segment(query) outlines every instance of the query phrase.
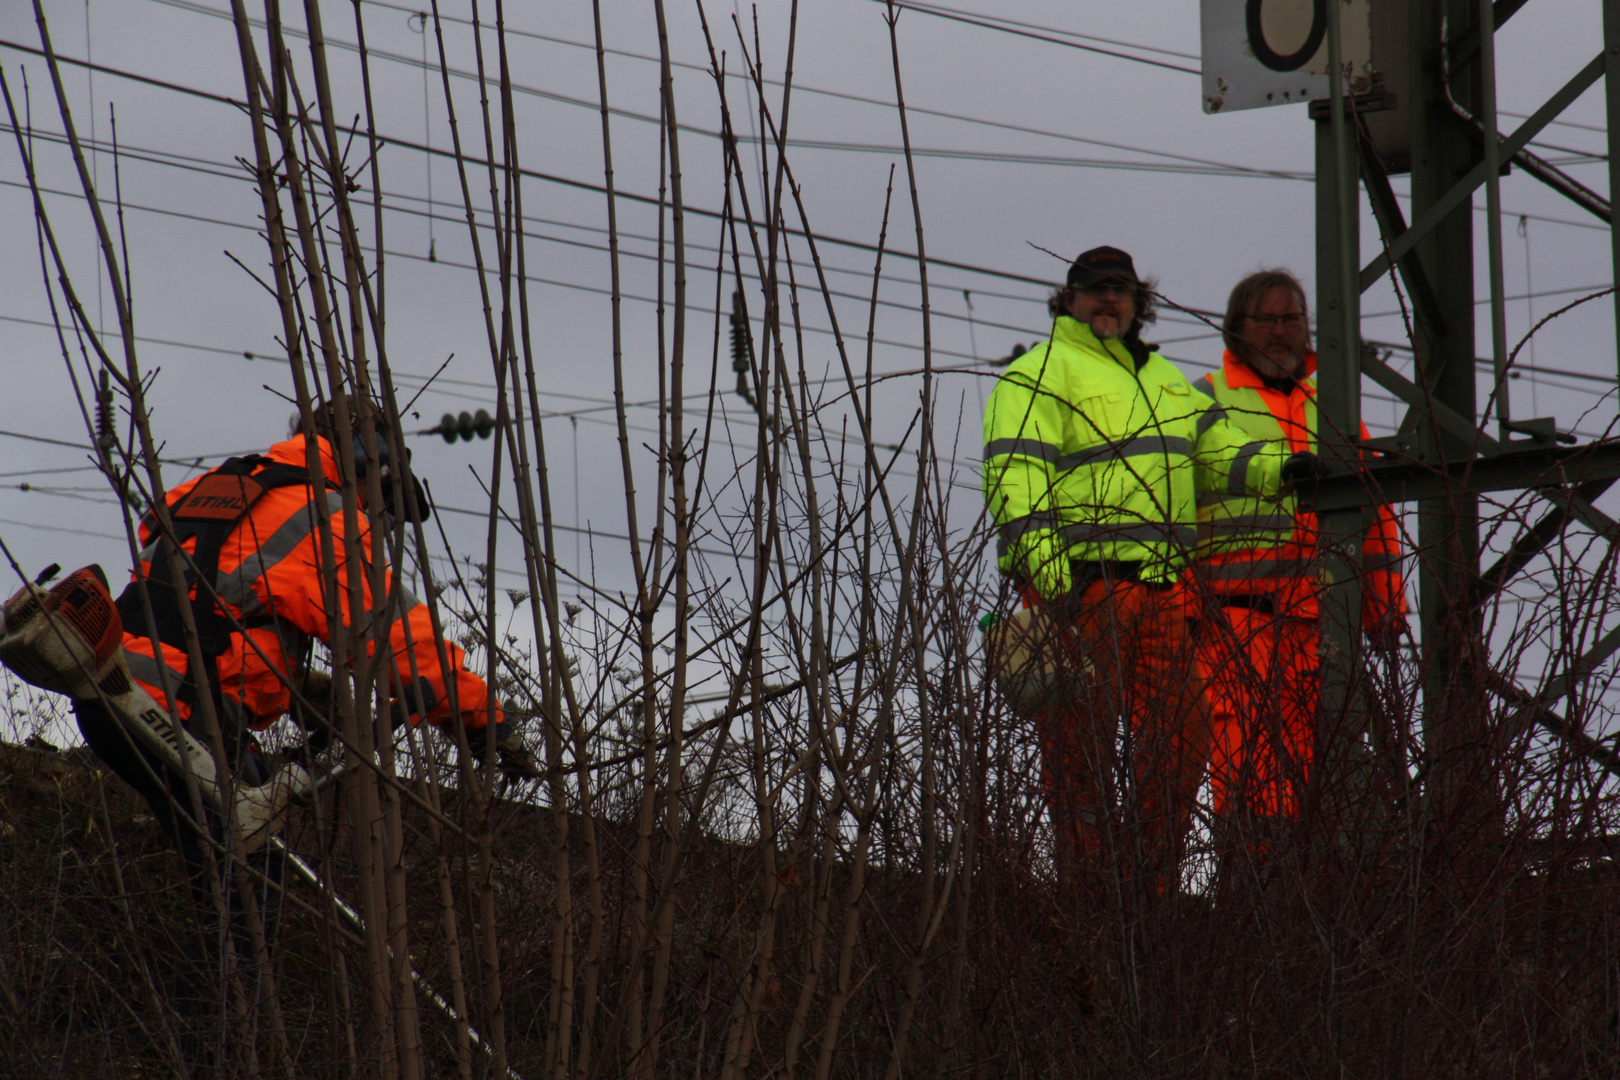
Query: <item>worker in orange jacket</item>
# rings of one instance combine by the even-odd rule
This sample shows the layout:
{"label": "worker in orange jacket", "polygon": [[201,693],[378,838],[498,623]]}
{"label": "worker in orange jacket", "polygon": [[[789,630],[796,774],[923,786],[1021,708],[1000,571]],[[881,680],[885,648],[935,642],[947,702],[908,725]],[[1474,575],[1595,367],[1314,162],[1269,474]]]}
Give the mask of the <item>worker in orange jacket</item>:
{"label": "worker in orange jacket", "polygon": [[[330,641],[333,625],[314,489],[308,479],[305,436],[296,433],[261,456],[237,459],[169,491],[168,502],[187,551],[199,571],[206,562],[220,611],[209,611],[210,591],[191,584],[194,613],[203,641],[204,661],[216,669],[205,680],[223,708],[222,723],[261,731],[288,713],[293,689],[304,681],[312,640]],[[462,649],[435,637],[426,605],[400,585],[396,613],[387,630],[392,690],[402,712],[443,727],[451,718],[452,696],[462,724],[470,733],[485,728],[490,697],[482,678],[464,669]],[[159,704],[176,709],[182,722],[189,720],[204,682],[190,677],[185,641],[154,522],[142,522],[142,576],[152,591],[157,627],[150,627],[134,584],[117,601],[125,626],[124,648],[132,674]],[[349,627],[352,642],[364,625],[350,616],[350,587],[338,463],[327,431],[317,435],[323,483],[327,486],[331,541],[339,566],[336,617]],[[206,525],[219,519],[188,516],[202,498],[199,488],[219,488],[235,499],[242,476],[265,489],[214,546],[207,543]],[[357,575],[362,603],[373,608],[370,568],[362,564]],[[369,554],[371,544],[366,514],[359,515],[358,549]],[[189,520],[205,526],[186,537]],[[386,588],[395,589],[392,572],[385,571]],[[168,688],[178,687],[177,701],[171,706]],[[450,667],[441,665],[440,647]]]}
{"label": "worker in orange jacket", "polygon": [[[1315,753],[1319,689],[1319,594],[1323,580],[1317,558],[1317,515],[1297,509],[1292,498],[1269,500],[1234,495],[1204,494],[1199,507],[1199,556],[1193,571],[1207,601],[1199,660],[1211,692],[1214,727],[1210,775],[1217,831],[1231,833],[1238,822],[1251,850],[1267,850],[1265,835],[1281,819],[1297,818]],[[1317,433],[1314,370],[1305,293],[1297,279],[1284,270],[1263,270],[1243,278],[1231,293],[1222,327],[1225,346],[1222,369],[1195,384],[1218,404],[1212,413],[1243,427],[1253,438],[1286,443],[1290,452],[1314,452]],[[1391,640],[1404,623],[1405,605],[1396,522],[1388,506],[1380,506],[1362,545],[1362,622],[1375,640]]]}
{"label": "worker in orange jacket", "polygon": [[[336,625],[347,626],[352,656],[388,649],[387,681],[397,718],[464,726],[475,750],[484,746],[489,722],[503,720],[483,680],[464,668],[463,650],[434,636],[427,608],[385,570],[383,580],[393,599],[385,633],[365,633],[374,611],[370,566],[350,561],[331,408],[315,413],[320,476],[309,474],[306,437],[297,433],[264,454],[234,459],[169,491],[166,502],[183,550],[187,591],[205,670],[192,670],[166,546],[151,515],[141,524],[141,563],[117,604],[124,627],[123,645],[130,673],[160,707],[166,708],[206,746],[210,736],[189,723],[205,693],[212,700],[227,761],[237,783],[255,787],[270,781],[270,767],[251,734],[288,714],[294,688],[309,688],[312,641],[330,642]],[[196,822],[184,779],[133,740],[97,699],[75,701],[78,722],[87,743],[112,770],[142,794],[184,858],[203,930],[173,991],[182,1012],[194,1014],[211,995],[220,960],[215,888],[198,828],[202,824],[219,836],[219,821]],[[497,746],[507,775],[536,774],[519,738],[497,726]],[[330,537],[337,565],[335,606],[316,499],[317,484],[327,489]],[[218,880],[229,903],[240,956],[251,956],[232,875]],[[248,856],[261,878],[279,882],[282,861],[272,848]],[[267,938],[274,920],[276,889],[264,887],[257,896]],[[383,515],[392,514],[395,484],[382,451]],[[358,551],[370,552],[368,517],[361,506]],[[357,434],[354,457],[363,482],[369,465]],[[415,485],[410,511],[426,509],[426,495]],[[350,587],[356,583],[364,612],[350,611]],[[376,446],[389,444],[387,428],[379,423]],[[138,585],[143,580],[150,600],[150,616]]]}

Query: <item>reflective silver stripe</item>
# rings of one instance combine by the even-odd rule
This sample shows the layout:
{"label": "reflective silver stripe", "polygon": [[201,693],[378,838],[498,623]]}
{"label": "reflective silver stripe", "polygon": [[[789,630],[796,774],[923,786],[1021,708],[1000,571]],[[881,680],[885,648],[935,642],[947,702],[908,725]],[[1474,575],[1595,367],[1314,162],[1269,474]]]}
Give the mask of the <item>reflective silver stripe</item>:
{"label": "reflective silver stripe", "polygon": [[1266,446],[1265,442],[1249,442],[1241,448],[1235,458],[1228,476],[1227,492],[1232,495],[1243,495],[1248,491],[1247,474],[1249,465],[1253,458]]}
{"label": "reflective silver stripe", "polygon": [[1200,417],[1196,426],[1196,435],[1200,439],[1217,423],[1228,420],[1228,415],[1226,409],[1219,405],[1215,405],[1205,411]]}
{"label": "reflective silver stripe", "polygon": [[316,515],[313,504],[307,504],[292,515],[261,544],[258,549],[229,574],[220,574],[216,587],[220,597],[247,615],[260,608],[253,587],[257,580],[294,551],[316,529]]}
{"label": "reflective silver stripe", "polygon": [[1238,580],[1260,578],[1313,578],[1317,576],[1316,561],[1306,559],[1263,559],[1250,561],[1225,562],[1214,564],[1200,564],[1196,571],[1199,576],[1209,580]]}
{"label": "reflective silver stripe", "polygon": [[1057,527],[1060,523],[1049,514],[1031,514],[1008,521],[998,527],[998,540],[1002,545],[1009,546],[1028,532]]}
{"label": "reflective silver stripe", "polygon": [[1229,517],[1214,517],[1205,522],[1209,528],[1218,531],[1291,531],[1294,523],[1293,515],[1274,513],[1272,514],[1258,514],[1236,515]]}
{"label": "reflective silver stripe", "polygon": [[177,690],[184,681],[184,675],[165,662],[161,663],[154,658],[141,653],[125,650],[124,656],[131,675],[141,682],[162,690],[164,686],[162,673],[166,668],[171,680],[170,687]]}
{"label": "reflective silver stripe", "polygon": [[1031,439],[1008,438],[992,440],[984,447],[984,460],[988,461],[997,456],[1014,454],[1037,459],[1050,463],[1058,461],[1061,455],[1061,449],[1053,444]]}
{"label": "reflective silver stripe", "polygon": [[1064,526],[1059,531],[1059,538],[1067,544],[1118,542],[1167,543],[1188,547],[1196,544],[1196,528],[1179,524],[1143,522],[1131,524],[1121,523],[1076,523]]}
{"label": "reflective silver stripe", "polygon": [[1171,454],[1189,456],[1192,450],[1192,443],[1185,438],[1176,436],[1142,436],[1118,442],[1112,442],[1061,457],[1055,462],[1059,471],[1068,471],[1080,466],[1104,460],[1120,460],[1134,456]]}
{"label": "reflective silver stripe", "polygon": [[399,608],[402,613],[407,613],[423,603],[403,582],[395,581],[399,599]]}

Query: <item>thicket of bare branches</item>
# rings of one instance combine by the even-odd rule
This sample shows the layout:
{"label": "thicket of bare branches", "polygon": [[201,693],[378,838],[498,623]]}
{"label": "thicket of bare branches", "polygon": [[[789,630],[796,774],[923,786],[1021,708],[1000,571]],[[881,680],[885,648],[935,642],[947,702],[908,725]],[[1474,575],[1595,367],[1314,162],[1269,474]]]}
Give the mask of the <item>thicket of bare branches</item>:
{"label": "thicket of bare branches", "polygon": [[[324,890],[289,879],[267,965],[244,956],[207,1030],[208,1064],[198,1065],[168,993],[192,918],[174,857],[134,795],[78,760],[14,751],[0,777],[0,1051],[11,1076],[546,1076],[1612,1076],[1618,1061],[1613,784],[1584,744],[1550,733],[1549,705],[1512,688],[1491,662],[1537,650],[1557,670],[1576,666],[1616,600],[1610,557],[1564,521],[1517,597],[1491,597],[1476,628],[1459,601],[1467,657],[1369,653],[1354,710],[1324,726],[1325,755],[1300,821],[1259,838],[1199,821],[1179,889],[1115,873],[1106,898],[1082,902],[1057,890],[1033,724],[1009,711],[985,675],[977,615],[1011,607],[978,506],[954,507],[950,432],[930,360],[924,203],[908,159],[891,187],[865,326],[841,325],[787,145],[791,90],[770,99],[747,28],[708,23],[721,128],[733,132],[720,38],[753,78],[765,137],[759,176],[727,139],[719,279],[751,277],[746,380],[758,413],[720,440],[724,296],[691,294],[682,156],[662,0],[653,0],[662,51],[663,179],[658,440],[646,452],[626,423],[611,100],[604,56],[597,52],[613,304],[612,356],[633,595],[606,592],[558,549],[530,287],[521,152],[532,146],[515,126],[500,0],[477,32],[480,109],[457,117],[437,6],[430,17],[482,299],[481,317],[497,394],[484,549],[446,553],[441,530],[372,518],[374,627],[398,609],[406,576],[524,724],[546,776],[530,788],[503,785],[493,751],[476,767],[463,737],[389,728],[390,676],[363,632],[331,643],[335,718],[348,777],[289,828],[288,845],[321,874]],[[296,62],[275,0],[266,1],[262,34],[234,0],[246,103],[246,164],[256,176],[268,256],[259,272],[275,298],[303,431],[321,402],[366,398],[400,431],[377,242],[383,213],[353,200],[381,188],[371,103],[335,100],[318,1],[303,6],[309,38]],[[146,406],[117,222],[93,188],[54,62],[54,95],[96,224],[121,333],[97,336],[36,201],[66,368],[88,388],[109,371],[129,427],[104,464],[130,528],[168,489]],[[902,450],[873,437],[872,330],[890,236],[915,240],[925,361]],[[800,333],[810,305],[837,329],[836,380],[815,378]],[[1453,715],[1420,719],[1419,681],[1459,672]],[[1565,727],[1596,724],[1607,679],[1583,671]],[[8,683],[13,739],[61,707]],[[1513,537],[1539,514],[1531,497],[1491,509],[1493,527]],[[492,568],[520,555],[528,582],[502,599]],[[353,481],[321,496],[356,521],[365,513]],[[904,45],[891,19],[897,100]],[[345,411],[336,448],[353,476]]]}

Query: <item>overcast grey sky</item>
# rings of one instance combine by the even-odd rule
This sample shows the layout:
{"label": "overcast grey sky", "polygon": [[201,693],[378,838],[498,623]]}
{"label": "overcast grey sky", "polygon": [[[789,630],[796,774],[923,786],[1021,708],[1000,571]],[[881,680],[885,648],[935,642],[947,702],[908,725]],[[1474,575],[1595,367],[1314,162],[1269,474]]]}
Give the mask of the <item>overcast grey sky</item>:
{"label": "overcast grey sky", "polygon": [[[1280,264],[1314,280],[1312,128],[1301,105],[1206,117],[1200,108],[1198,8],[1192,0],[1140,0],[1127,4],[955,1],[957,8],[1161,50],[1118,49],[1171,66],[1155,66],[907,11],[899,21],[899,46],[930,256],[1017,275],[1057,279],[1063,267],[1033,243],[1069,256],[1099,242],[1123,246],[1177,303],[1217,309],[1239,275]],[[80,132],[110,139],[109,105],[117,111],[123,197],[142,363],[154,376],[155,425],[171,455],[211,461],[278,441],[287,426],[289,377],[274,340],[279,319],[272,301],[225,253],[260,271],[267,251],[253,230],[259,201],[234,159],[252,154],[247,121],[231,106],[73,67],[64,68]],[[0,400],[0,533],[25,569],[101,561],[117,579],[128,570],[116,508],[78,446],[88,439],[52,330],[19,154],[9,134],[0,153],[4,394]],[[558,521],[624,531],[617,453],[604,401],[611,392],[604,197],[587,190],[531,179],[526,190],[539,350],[552,409],[577,415],[552,421],[548,435]],[[874,242],[891,165],[904,172],[883,8],[870,0],[817,0],[801,5],[789,150],[815,229],[827,236]],[[411,388],[454,352],[456,359],[416,406],[426,427],[443,412],[491,406],[490,368],[453,167],[397,145],[383,150],[390,357]],[[45,4],[59,53],[219,95],[242,96],[242,77],[225,0],[61,0]],[[603,175],[589,4],[509,4],[520,141],[527,168],[595,185]],[[1518,172],[1504,181],[1507,292],[1548,294],[1509,306],[1510,343],[1538,316],[1610,279],[1606,228]],[[1038,339],[1046,323],[1040,286],[938,266],[930,272],[937,365],[959,367]],[[1499,36],[1502,110],[1527,114],[1586,62],[1601,39],[1599,4],[1537,0]],[[436,79],[424,114],[423,41],[403,5],[363,2],[381,134],[446,147],[445,111]],[[603,4],[613,107],[657,118],[656,30],[650,2]],[[688,203],[716,210],[722,201],[715,81],[684,66],[675,73]],[[1550,326],[1535,340],[1536,363],[1613,379],[1615,354],[1609,304],[1599,301]],[[878,323],[877,371],[908,372],[921,364],[915,263],[889,261]],[[76,191],[66,150],[43,136],[62,128],[40,59],[0,46],[14,95],[29,85],[38,167],[48,189]],[[1615,410],[1598,383],[1563,377],[1514,384],[1516,415],[1557,415],[1561,427],[1600,432]],[[481,505],[468,465],[487,468],[490,442],[453,445],[424,436],[414,459],[447,507]],[[1579,178],[1606,191],[1605,166],[1579,157],[1603,151],[1601,88],[1575,104],[1545,137]],[[960,518],[971,525],[985,374],[942,377],[942,416],[962,416]],[[691,351],[705,369],[712,341],[716,221],[693,215]],[[612,121],[620,190],[656,194],[658,126],[622,113]],[[47,199],[82,292],[96,312],[99,266],[83,203],[64,193]],[[858,337],[865,325],[872,255],[828,243],[841,326]],[[654,396],[653,308],[635,298],[625,304],[626,364],[633,401]],[[652,211],[622,203],[627,295],[653,296]],[[1219,362],[1219,343],[1205,328],[1179,317],[1163,319],[1154,335],[1191,376]],[[878,440],[898,440],[915,406],[919,380],[901,377],[881,385]],[[683,65],[708,65],[696,4],[669,0],[673,54]],[[779,78],[786,51],[788,2],[772,0],[757,6],[766,72]],[[1368,338],[1400,339],[1393,295],[1382,285],[1364,297]],[[25,3],[0,6],[0,39],[36,47],[40,37]],[[710,2],[707,15],[732,72],[742,69],[732,10]],[[595,572],[606,585],[629,585],[624,546],[598,541]],[[354,56],[335,52],[339,98],[361,109]],[[915,250],[904,186],[897,190],[890,245]],[[470,28],[447,23],[452,68],[472,68]],[[333,41],[356,40],[350,4],[324,8]],[[837,362],[829,335],[806,335],[812,373]],[[458,111],[470,132],[477,99],[473,81],[453,79]],[[1396,416],[1388,401],[1368,398],[1367,420],[1387,432]],[[451,516],[454,541],[471,549],[483,526]],[[752,116],[746,84],[728,85],[740,126]],[[102,193],[113,195],[113,156],[96,155]],[[744,434],[746,406],[728,393],[724,404]],[[819,303],[805,303],[806,326],[828,326]],[[1378,244],[1370,218],[1361,227],[1366,258]],[[656,416],[642,407],[631,423],[650,430]]]}

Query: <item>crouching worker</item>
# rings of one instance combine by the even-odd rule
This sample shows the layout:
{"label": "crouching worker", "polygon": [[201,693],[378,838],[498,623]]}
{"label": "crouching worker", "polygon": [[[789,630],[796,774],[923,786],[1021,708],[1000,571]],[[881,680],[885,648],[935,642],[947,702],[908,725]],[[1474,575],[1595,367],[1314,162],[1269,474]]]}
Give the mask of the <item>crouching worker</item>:
{"label": "crouching worker", "polygon": [[1181,852],[1212,736],[1210,712],[1189,627],[1198,610],[1184,573],[1194,547],[1198,491],[1277,494],[1283,477],[1301,465],[1210,411],[1212,402],[1139,336],[1153,316],[1153,295],[1126,253],[1106,246],[1080,254],[1051,300],[1053,336],[1016,359],[992,391],[985,417],[984,485],[998,533],[998,565],[1060,633],[1051,636],[1073,675],[1036,715],[1047,795],[1052,809],[1060,886],[1068,896],[1114,896],[1117,882],[1136,880],[1152,891],[1176,887]]}
{"label": "crouching worker", "polygon": [[[227,963],[239,969],[265,959],[274,928],[282,861],[270,841],[293,788],[308,779],[296,765],[275,772],[252,735],[288,714],[295,688],[314,688],[320,677],[309,672],[311,645],[346,627],[351,657],[388,650],[385,694],[393,700],[396,718],[466,730],[474,750],[485,748],[492,714],[504,770],[531,776],[536,772],[515,734],[506,734],[484,681],[465,669],[463,651],[433,635],[428,609],[384,569],[380,579],[389,599],[387,630],[367,636],[366,626],[375,611],[368,522],[363,495],[357,543],[347,543],[335,417],[329,406],[314,415],[316,474],[310,471],[307,439],[300,433],[258,455],[233,459],[167,493],[167,505],[183,555],[184,582],[172,579],[169,546],[150,513],[141,526],[141,565],[107,617],[85,614],[107,590],[98,568],[79,571],[48,594],[34,587],[35,607],[57,605],[91,643],[85,667],[101,665],[92,683],[72,678],[52,688],[72,693],[83,738],[107,766],[144,797],[182,855],[202,928],[174,996],[183,1013],[219,1008]],[[33,654],[17,640],[28,590],[6,606],[8,633],[0,643],[0,656],[26,678],[29,658],[63,640],[60,632],[35,634]],[[179,592],[187,592],[202,661],[200,670],[189,662]],[[400,484],[379,452],[383,520],[394,513]],[[207,703],[216,719],[228,776],[216,776],[214,734],[200,719]],[[365,492],[371,469],[355,423],[353,444],[359,490]],[[246,850],[253,895],[243,896],[229,855]],[[399,511],[414,515],[426,509],[425,494],[416,486]],[[97,644],[98,630],[122,623],[122,637]],[[379,421],[374,445],[398,444]],[[222,805],[235,820],[236,838],[223,830]],[[198,788],[206,833],[218,844],[206,842],[198,822]],[[325,489],[328,517],[318,511],[317,492]],[[349,609],[356,593],[364,611]]]}

